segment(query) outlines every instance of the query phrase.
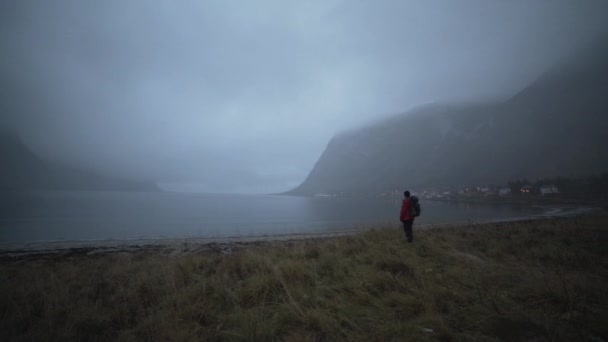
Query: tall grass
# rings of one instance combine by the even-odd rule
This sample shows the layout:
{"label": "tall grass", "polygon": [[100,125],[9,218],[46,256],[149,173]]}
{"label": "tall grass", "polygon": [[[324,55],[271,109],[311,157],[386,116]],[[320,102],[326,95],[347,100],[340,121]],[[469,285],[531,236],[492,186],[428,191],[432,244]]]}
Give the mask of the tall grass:
{"label": "tall grass", "polygon": [[608,338],[608,251],[606,247],[608,215],[599,214],[580,218],[483,225],[463,228],[447,228],[418,231],[413,245],[406,243],[399,227],[387,227],[340,238],[258,243],[236,248],[227,256],[209,249],[176,256],[158,250],[104,255],[65,255],[54,257],[18,258],[2,257],[0,265],[0,339],[5,340],[371,340],[475,340],[483,339],[518,340],[599,340]]}

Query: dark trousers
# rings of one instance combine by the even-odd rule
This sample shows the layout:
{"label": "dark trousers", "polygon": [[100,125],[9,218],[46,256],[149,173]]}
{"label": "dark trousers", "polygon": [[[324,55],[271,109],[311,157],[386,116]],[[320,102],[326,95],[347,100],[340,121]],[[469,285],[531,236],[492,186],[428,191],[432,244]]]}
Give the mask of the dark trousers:
{"label": "dark trousers", "polygon": [[408,242],[412,242],[413,240],[413,232],[412,228],[414,220],[405,220],[407,221],[402,221],[405,234],[408,241]]}

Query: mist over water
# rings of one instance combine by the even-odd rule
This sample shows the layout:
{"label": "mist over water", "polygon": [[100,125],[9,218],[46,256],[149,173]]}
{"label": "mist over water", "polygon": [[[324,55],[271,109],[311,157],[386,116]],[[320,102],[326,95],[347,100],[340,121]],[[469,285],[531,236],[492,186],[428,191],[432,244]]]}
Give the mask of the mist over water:
{"label": "mist over water", "polygon": [[[355,198],[332,198],[254,195],[217,195],[162,193],[88,192],[31,192],[0,197],[0,244],[6,247],[16,244],[37,241],[68,241],[155,238],[207,238],[211,237],[322,233],[390,226],[400,229],[398,218],[401,199]],[[541,213],[539,209],[505,205],[475,205],[422,201],[423,215],[416,221],[415,226],[436,223],[447,223],[515,217]]]}
{"label": "mist over water", "polygon": [[333,135],[429,103],[457,101],[484,101],[511,97],[554,66],[608,30],[608,3],[602,0],[502,1],[471,0],[449,1],[359,1],[317,0],[298,2],[277,0],[227,2],[186,0],[175,3],[156,0],[127,2],[120,0],[93,2],[64,0],[46,1],[5,0],[0,3],[0,86],[0,125],[8,125],[39,156],[121,177],[165,183],[199,184],[202,191],[228,193],[274,193],[288,191],[303,182]]}
{"label": "mist over water", "polygon": [[[588,48],[608,35],[608,2],[603,0],[501,1],[473,0],[445,1],[344,1],[338,0],[233,2],[185,0],[177,3],[156,0],[138,1],[4,0],[0,5],[0,244],[34,241],[236,236],[326,232],[383,224],[398,225],[399,199],[393,201],[356,197],[326,198],[259,195],[286,193],[304,185],[299,194],[373,195],[410,189],[495,185],[502,186],[514,178],[582,176],[605,171],[606,135],[606,62],[579,56],[579,51],[608,51]],[[506,206],[452,204],[425,202],[419,224],[502,218],[535,213],[535,209]],[[573,60],[576,67],[561,69],[561,64]]]}

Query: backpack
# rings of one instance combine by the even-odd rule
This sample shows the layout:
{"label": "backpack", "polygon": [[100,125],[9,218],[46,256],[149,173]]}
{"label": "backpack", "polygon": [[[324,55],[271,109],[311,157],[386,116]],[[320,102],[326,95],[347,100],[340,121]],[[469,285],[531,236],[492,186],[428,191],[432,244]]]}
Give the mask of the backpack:
{"label": "backpack", "polygon": [[421,209],[418,197],[414,196],[411,196],[410,199],[411,203],[411,207],[410,216],[415,217],[416,217],[420,216],[421,212]]}

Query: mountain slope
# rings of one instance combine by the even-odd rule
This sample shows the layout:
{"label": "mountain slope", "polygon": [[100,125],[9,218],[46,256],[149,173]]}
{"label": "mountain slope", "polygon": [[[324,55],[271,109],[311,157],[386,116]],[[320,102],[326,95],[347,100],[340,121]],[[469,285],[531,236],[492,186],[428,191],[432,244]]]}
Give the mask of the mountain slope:
{"label": "mountain slope", "polygon": [[407,188],[440,187],[468,184],[505,184],[509,179],[560,176],[583,176],[607,171],[608,121],[608,46],[602,45],[547,73],[512,98],[502,103],[461,105],[437,105],[427,106],[360,130],[339,135],[333,138],[305,181],[288,193],[308,195],[318,193],[368,193]]}
{"label": "mountain slope", "polygon": [[29,190],[33,189],[56,190],[108,190],[131,191],[159,191],[155,184],[148,182],[118,179],[100,175],[95,172],[71,166],[44,160],[35,155],[16,135],[6,131],[0,131],[0,190]]}

